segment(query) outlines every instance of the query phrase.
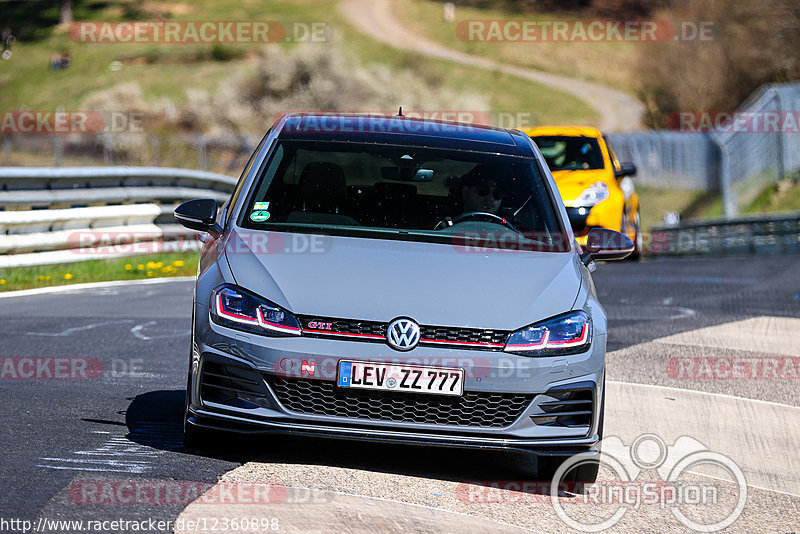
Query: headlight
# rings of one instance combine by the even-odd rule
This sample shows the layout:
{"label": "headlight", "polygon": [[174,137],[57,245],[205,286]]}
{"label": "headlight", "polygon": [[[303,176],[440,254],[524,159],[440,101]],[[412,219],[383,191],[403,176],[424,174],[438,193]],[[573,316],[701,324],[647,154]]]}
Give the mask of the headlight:
{"label": "headlight", "polygon": [[212,292],[210,307],[212,320],[216,323],[227,327],[263,335],[275,336],[292,335],[296,336],[302,334],[299,322],[291,313],[264,299],[235,286],[225,284]]}
{"label": "headlight", "polygon": [[569,207],[590,207],[600,203],[609,197],[609,192],[608,185],[604,182],[596,182],[581,193],[575,200],[564,203]]}
{"label": "headlight", "polygon": [[510,335],[505,347],[504,351],[530,356],[548,356],[578,353],[586,350],[591,343],[592,331],[591,319],[586,312],[576,311],[555,317],[515,331]]}

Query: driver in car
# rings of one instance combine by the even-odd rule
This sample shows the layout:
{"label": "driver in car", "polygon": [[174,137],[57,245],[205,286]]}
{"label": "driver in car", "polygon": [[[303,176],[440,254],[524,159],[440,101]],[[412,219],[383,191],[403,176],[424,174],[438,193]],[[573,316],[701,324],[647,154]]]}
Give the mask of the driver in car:
{"label": "driver in car", "polygon": [[494,176],[491,168],[487,165],[479,164],[462,177],[462,196],[464,204],[463,213],[480,212],[498,214],[502,202],[507,195],[503,187]]}

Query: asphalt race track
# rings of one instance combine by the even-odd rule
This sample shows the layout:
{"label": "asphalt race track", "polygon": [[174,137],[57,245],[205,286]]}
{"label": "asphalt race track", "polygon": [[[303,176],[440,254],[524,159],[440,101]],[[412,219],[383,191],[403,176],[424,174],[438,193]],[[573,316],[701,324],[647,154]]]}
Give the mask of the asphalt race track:
{"label": "asphalt race track", "polygon": [[[270,482],[285,487],[296,499],[257,513],[273,515],[281,531],[346,531],[411,530],[422,521],[428,531],[567,531],[544,498],[490,504],[463,499],[464,481],[521,480],[531,459],[518,456],[291,438],[227,439],[222,447],[196,455],[183,450],[181,420],[187,367],[192,283],[186,279],[139,284],[124,284],[0,298],[2,378],[0,392],[0,473],[4,490],[0,499],[0,518],[36,521],[41,519],[162,520],[227,513],[211,505],[188,506],[192,491],[212,485],[227,471],[226,481]],[[608,393],[605,432],[628,442],[645,433],[660,435],[669,446],[682,433],[735,460],[748,479],[747,506],[730,531],[792,532],[800,530],[800,468],[795,451],[800,440],[800,384],[784,364],[800,361],[800,280],[797,255],[754,258],[690,259],[600,264],[594,274],[596,288],[609,316]],[[115,498],[92,502],[103,481],[118,489],[126,483],[159,484],[177,481],[184,494],[154,500]],[[689,531],[663,510],[633,510],[610,531]],[[778,362],[771,372],[732,375],[731,362],[762,358]],[[726,362],[728,374],[707,372],[720,358]],[[253,516],[253,507],[237,511]],[[699,469],[693,476],[712,475]]]}

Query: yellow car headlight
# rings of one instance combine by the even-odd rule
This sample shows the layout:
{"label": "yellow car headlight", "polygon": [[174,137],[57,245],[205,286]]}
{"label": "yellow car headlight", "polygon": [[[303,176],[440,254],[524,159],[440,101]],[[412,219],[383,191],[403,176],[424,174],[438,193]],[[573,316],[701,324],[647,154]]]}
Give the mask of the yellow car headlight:
{"label": "yellow car headlight", "polygon": [[565,203],[566,206],[571,207],[590,207],[600,203],[609,197],[609,190],[608,186],[605,182],[599,181],[582,191],[581,194],[575,199]]}

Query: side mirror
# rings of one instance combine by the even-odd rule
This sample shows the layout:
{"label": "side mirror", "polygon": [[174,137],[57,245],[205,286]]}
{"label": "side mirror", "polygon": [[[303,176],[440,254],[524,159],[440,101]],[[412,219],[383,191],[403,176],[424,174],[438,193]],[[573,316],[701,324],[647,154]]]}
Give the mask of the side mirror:
{"label": "side mirror", "polygon": [[630,162],[620,163],[620,170],[616,171],[615,169],[615,178],[621,178],[627,176],[633,176],[637,173],[637,169],[636,165]]}
{"label": "side mirror", "polygon": [[177,221],[184,226],[191,229],[210,233],[216,237],[222,233],[222,229],[216,222],[218,207],[216,200],[212,199],[197,199],[185,202],[179,205],[174,211],[174,215]]}
{"label": "side mirror", "polygon": [[622,233],[603,228],[592,228],[587,237],[586,250],[581,257],[582,262],[587,266],[593,259],[602,260],[618,260],[623,259],[629,255],[634,251],[635,246],[632,240]]}

